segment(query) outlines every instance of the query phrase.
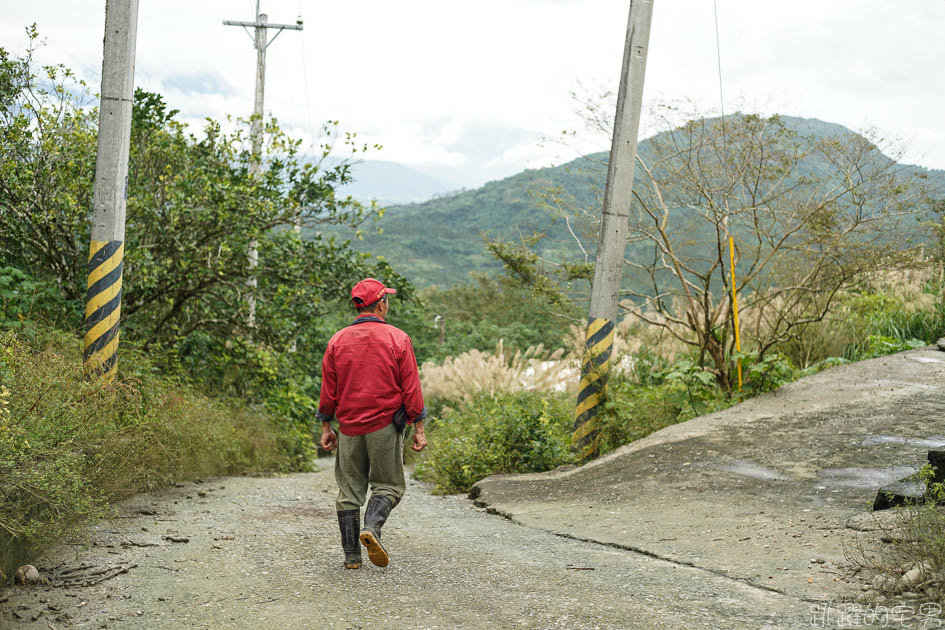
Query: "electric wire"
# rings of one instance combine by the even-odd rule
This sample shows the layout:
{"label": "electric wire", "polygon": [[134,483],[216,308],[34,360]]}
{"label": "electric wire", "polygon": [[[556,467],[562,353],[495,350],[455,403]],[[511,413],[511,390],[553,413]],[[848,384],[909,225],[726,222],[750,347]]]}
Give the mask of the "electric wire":
{"label": "electric wire", "polygon": [[726,143],[725,124],[724,101],[722,74],[722,69],[720,53],[720,43],[718,21],[717,0],[713,0],[715,28],[716,41],[717,63],[719,85],[721,120],[722,129],[723,153],[725,153]]}
{"label": "electric wire", "polygon": [[[315,138],[314,127],[311,116],[311,110],[310,91],[307,79],[307,74],[306,58],[304,42],[304,30],[300,32],[300,43],[301,57],[303,68],[303,82],[305,90],[306,104],[306,110],[310,136],[311,140],[310,149],[315,143]],[[297,1],[298,20],[302,20],[302,13],[301,8],[302,0]]]}
{"label": "electric wire", "polygon": [[304,41],[305,37],[303,29],[300,33],[299,39],[301,50],[301,57],[303,68],[303,82],[306,101],[306,112],[309,130],[310,142],[309,149],[315,146],[317,136],[314,131],[314,126],[312,120],[312,112],[310,97],[310,91],[307,76],[308,78]]}

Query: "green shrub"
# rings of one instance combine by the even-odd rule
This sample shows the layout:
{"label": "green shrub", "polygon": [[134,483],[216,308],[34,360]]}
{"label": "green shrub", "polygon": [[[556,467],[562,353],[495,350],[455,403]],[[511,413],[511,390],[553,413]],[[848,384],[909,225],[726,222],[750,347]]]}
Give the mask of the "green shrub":
{"label": "green shrub", "polygon": [[[855,361],[883,356],[933,343],[945,334],[945,302],[939,297],[936,302],[927,307],[913,310],[906,308],[903,303],[895,301],[882,302],[873,298],[872,303],[880,305],[860,318],[855,337],[841,352],[845,358]],[[929,287],[934,292],[941,296],[941,289],[937,287]],[[865,296],[860,296],[862,302],[869,302]]]}
{"label": "green shrub", "polygon": [[872,334],[866,337],[864,342],[858,345],[855,351],[856,360],[862,360],[884,356],[907,350],[925,346],[927,342],[917,339],[902,339],[880,334]]}
{"label": "green shrub", "polygon": [[602,412],[598,417],[600,436],[599,453],[603,454],[678,422],[685,417],[685,413],[689,404],[685,387],[677,383],[669,382],[656,386],[642,387],[626,381],[617,381],[609,384],[606,401],[602,405]]}
{"label": "green shrub", "polygon": [[61,538],[75,534],[84,523],[108,513],[111,503],[134,494],[168,485],[173,481],[203,476],[288,468],[292,465],[284,450],[291,437],[262,413],[233,402],[208,398],[174,377],[159,374],[144,356],[123,345],[119,363],[122,378],[109,385],[85,381],[81,371],[81,342],[71,335],[41,330],[34,343],[12,330],[0,335],[0,569],[10,577],[12,568]]}
{"label": "green shrub", "polygon": [[0,266],[0,330],[16,330],[30,339],[35,339],[37,332],[37,320],[75,321],[80,323],[81,315],[78,306],[64,299],[55,284],[48,280],[37,280],[15,266]]}
{"label": "green shrub", "polygon": [[677,387],[663,390],[668,397],[681,405],[685,404],[689,406],[695,416],[705,414],[708,409],[707,402],[723,394],[717,385],[717,379],[713,373],[689,359],[683,359],[675,362],[664,374],[664,381]]}
{"label": "green shrub", "polygon": [[572,401],[571,396],[545,393],[519,392],[512,394],[496,394],[480,393],[469,403],[449,411],[441,418],[432,420],[429,452],[415,467],[419,478],[434,483],[437,493],[466,492],[475,482],[489,475],[503,473],[522,473],[546,471],[573,460],[570,445]]}
{"label": "green shrub", "polygon": [[929,344],[935,343],[937,339],[945,335],[945,301],[940,300],[930,308],[912,311],[899,310],[894,312],[892,316],[879,329],[880,333],[902,340],[917,339]]}
{"label": "green shrub", "polygon": [[880,292],[852,292],[839,295],[836,308],[831,316],[823,320],[798,327],[796,337],[777,345],[777,350],[788,357],[794,364],[806,369],[824,360],[840,356],[851,361],[857,361],[907,349],[912,346],[894,346],[877,342],[872,336],[888,338],[897,342],[920,340],[929,345],[945,334],[945,302],[941,298],[941,287],[929,285],[924,293],[936,297],[934,302],[921,308],[914,308],[903,299]]}
{"label": "green shrub", "polygon": [[781,386],[798,378],[802,374],[787,356],[779,352],[770,351],[759,361],[757,352],[752,352],[736,354],[736,359],[741,358],[744,383],[742,398],[747,397],[775,390]]}

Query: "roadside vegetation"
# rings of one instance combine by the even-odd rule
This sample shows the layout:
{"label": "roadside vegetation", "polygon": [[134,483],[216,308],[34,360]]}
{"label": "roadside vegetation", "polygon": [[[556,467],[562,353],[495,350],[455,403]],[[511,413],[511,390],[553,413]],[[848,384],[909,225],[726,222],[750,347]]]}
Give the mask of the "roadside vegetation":
{"label": "roadside vegetation", "polygon": [[[137,89],[133,102],[118,378],[106,386],[82,378],[82,337],[98,117],[97,102],[88,86],[68,68],[58,65],[39,66],[32,57],[42,43],[35,26],[27,29],[30,45],[20,54],[0,47],[0,581],[11,579],[17,562],[34,558],[50,543],[75,534],[84,523],[108,513],[117,499],[195,477],[255,471],[306,470],[317,454],[311,429],[317,404],[321,355],[331,333],[352,317],[347,302],[349,286],[368,275],[398,287],[406,305],[412,300],[412,287],[388,265],[316,233],[325,225],[371,226],[382,213],[378,207],[334,194],[351,177],[351,156],[367,149],[328,125],[321,145],[304,147],[267,118],[260,176],[253,178],[248,119],[206,120],[202,129],[188,128],[161,95]],[[260,265],[251,271],[246,254],[250,241],[258,242]],[[247,302],[256,297],[256,321],[250,324]],[[290,228],[299,224],[305,239]]]}
{"label": "roadside vegetation", "polygon": [[[825,368],[933,343],[945,333],[945,297],[943,291],[942,189],[937,177],[922,169],[898,165],[902,149],[877,134],[859,135],[842,128],[823,130],[773,116],[736,114],[723,121],[667,106],[657,112],[663,128],[640,149],[620,302],[621,314],[603,411],[597,418],[601,454],[674,423],[724,408]],[[464,491],[477,480],[471,471],[511,472],[510,461],[467,445],[465,461],[458,461],[455,446],[437,441],[438,417],[448,438],[480,430],[486,402],[476,392],[503,395],[526,392],[535,398],[575,397],[582,346],[583,320],[575,318],[564,355],[542,355],[543,347],[519,348],[519,355],[499,344],[491,355],[481,348],[423,366],[422,377],[440,415],[431,420],[431,450],[418,470],[442,492]],[[531,303],[551,321],[572,318],[561,307],[567,303],[582,313],[589,295],[600,218],[597,204],[556,181],[532,193],[550,215],[567,226],[572,245],[541,249],[545,234],[521,235],[518,240],[487,239],[487,247],[504,268],[504,285],[529,293]],[[609,139],[608,106],[586,105],[588,127]],[[729,235],[735,239],[734,268],[739,306],[741,349],[735,345]],[[580,176],[601,183],[607,156],[589,156]],[[556,424],[569,423],[569,405],[560,405]],[[516,449],[545,448],[539,441],[514,444]]]}
{"label": "roadside vegetation", "polygon": [[[736,384],[731,392],[722,388],[710,365],[701,365],[691,346],[667,334],[664,327],[626,317],[618,326],[610,380],[599,423],[601,455],[670,425],[731,406],[741,401],[829,367],[932,344],[945,333],[945,306],[941,265],[932,260],[911,271],[874,275],[837,296],[835,311],[821,321],[804,326],[803,334],[770,349],[761,360],[750,336],[743,337],[743,353],[733,355],[730,377]],[[579,374],[582,328],[574,324],[565,348],[550,352],[539,346],[511,351],[501,342],[490,353],[474,349],[439,362],[429,361],[421,366],[422,383],[433,417],[427,422],[430,448],[417,466],[418,476],[435,484],[438,492],[464,492],[478,480],[492,474],[547,470],[571,462],[570,430]],[[496,415],[515,414],[525,419],[536,409],[541,409],[548,429],[510,442],[489,434]],[[737,359],[741,359],[743,384],[740,391],[737,386]],[[744,316],[750,324],[753,314],[749,307]]]}
{"label": "roadside vegetation", "polygon": [[275,417],[235,399],[209,398],[181,378],[158,369],[142,352],[127,347],[122,353],[123,379],[106,386],[83,379],[81,341],[71,334],[41,329],[26,335],[7,330],[0,339],[0,569],[7,575],[55,540],[75,536],[87,521],[110,514],[110,506],[116,501],[140,492],[158,489],[179,480],[215,475],[291,469],[291,434]]}

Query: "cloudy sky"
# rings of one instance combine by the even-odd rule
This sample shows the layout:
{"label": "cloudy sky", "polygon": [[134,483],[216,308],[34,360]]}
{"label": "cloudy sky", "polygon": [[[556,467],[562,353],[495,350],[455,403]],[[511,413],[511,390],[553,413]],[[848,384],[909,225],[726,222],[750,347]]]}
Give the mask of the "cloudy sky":
{"label": "cloudy sky", "polygon": [[[372,158],[404,164],[458,186],[473,186],[523,170],[573,158],[576,154],[540,140],[581,126],[568,93],[581,83],[592,91],[617,87],[629,2],[625,0],[483,0],[473,3],[444,0],[261,0],[270,22],[294,23],[301,14],[304,32],[284,31],[268,50],[266,108],[295,134],[309,141],[325,120],[334,119],[365,141],[384,145]],[[945,0],[796,0],[790,3],[753,0],[717,0],[726,112],[750,109],[823,119],[857,129],[874,127],[909,144],[908,161],[945,169]],[[242,28],[221,25],[223,19],[252,20],[256,0],[140,0],[136,85],[163,93],[182,118],[199,126],[201,118],[248,114],[252,109],[255,51]],[[712,0],[656,0],[644,95],[645,105],[686,98],[713,115],[719,111],[719,88]],[[35,21],[47,43],[40,60],[66,63],[98,89],[105,0],[32,0],[6,4],[0,20],[0,46],[20,52],[25,44],[24,26]],[[590,137],[583,149],[600,148]]]}

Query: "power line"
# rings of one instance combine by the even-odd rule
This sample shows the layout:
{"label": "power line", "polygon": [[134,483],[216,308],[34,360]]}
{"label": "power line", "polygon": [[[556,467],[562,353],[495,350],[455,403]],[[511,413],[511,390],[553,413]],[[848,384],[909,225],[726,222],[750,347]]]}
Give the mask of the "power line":
{"label": "power line", "polygon": [[723,153],[725,153],[726,145],[725,123],[724,104],[721,58],[720,55],[720,43],[718,23],[717,0],[713,0],[717,55],[717,62],[719,85],[722,130],[723,148]]}
{"label": "power line", "polygon": [[[310,148],[315,145],[316,139],[316,135],[314,131],[314,126],[312,121],[310,95],[309,85],[307,79],[307,67],[304,40],[304,30],[299,39],[300,43],[302,64],[303,66],[303,80],[306,102],[306,111],[311,141]],[[298,17],[301,19],[301,12]]]}

